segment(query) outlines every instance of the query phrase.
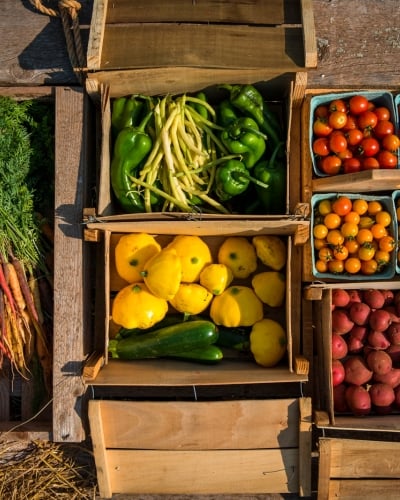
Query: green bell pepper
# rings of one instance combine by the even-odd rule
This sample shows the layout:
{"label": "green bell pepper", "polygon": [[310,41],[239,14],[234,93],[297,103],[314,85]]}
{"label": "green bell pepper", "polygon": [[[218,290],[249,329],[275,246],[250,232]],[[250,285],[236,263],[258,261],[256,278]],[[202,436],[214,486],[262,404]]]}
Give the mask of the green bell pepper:
{"label": "green bell pepper", "polygon": [[224,145],[231,153],[241,155],[244,165],[249,169],[253,167],[262,157],[266,149],[265,135],[260,131],[256,122],[251,117],[239,117],[229,125],[221,132],[221,140]]}
{"label": "green bell pepper", "polygon": [[132,185],[131,176],[134,176],[142,162],[148,155],[152,148],[153,142],[150,136],[145,131],[147,124],[153,113],[149,112],[137,127],[127,127],[121,130],[116,138],[111,165],[111,184],[115,195],[119,203],[124,210],[129,213],[144,212],[145,208],[141,194]]}
{"label": "green bell pepper", "polygon": [[280,143],[276,148],[269,160],[259,162],[254,168],[254,178],[269,186],[267,187],[263,187],[259,185],[256,185],[257,194],[260,201],[266,214],[284,214],[286,210],[286,166],[277,161],[276,157],[283,148],[283,143]]}
{"label": "green bell pepper", "polygon": [[271,111],[270,111],[261,94],[253,85],[248,84],[244,85],[222,85],[221,87],[230,91],[230,102],[245,115],[253,118],[257,123],[261,131],[263,131],[267,136],[271,145],[272,151],[274,151],[276,146],[283,140],[282,135],[278,121]]}
{"label": "green bell pepper", "polygon": [[250,181],[248,174],[248,171],[244,163],[239,160],[231,159],[217,168],[215,176],[215,190],[216,194],[221,201],[225,201],[244,192],[248,188]]}
{"label": "green bell pepper", "polygon": [[217,110],[217,120],[219,125],[223,127],[227,127],[229,125],[239,117],[237,111],[227,98],[219,103]]}
{"label": "green bell pepper", "polygon": [[117,135],[123,128],[135,126],[137,123],[144,108],[144,102],[133,95],[129,97],[120,97],[115,99],[112,105],[111,122],[114,135]]}

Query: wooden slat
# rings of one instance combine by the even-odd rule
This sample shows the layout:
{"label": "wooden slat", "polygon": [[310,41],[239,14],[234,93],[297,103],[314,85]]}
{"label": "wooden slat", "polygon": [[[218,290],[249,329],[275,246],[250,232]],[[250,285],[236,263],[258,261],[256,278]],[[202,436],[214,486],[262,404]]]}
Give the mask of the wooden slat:
{"label": "wooden slat", "polygon": [[174,402],[90,401],[90,406],[99,405],[101,409],[105,448],[142,449],[157,449],[161,450],[176,449],[182,450],[223,449],[298,448],[299,403],[297,399],[284,399],[282,400],[259,400],[196,402]]}
{"label": "wooden slat", "polygon": [[88,408],[88,414],[90,425],[91,438],[96,467],[98,486],[102,497],[107,498],[111,498],[113,492],[110,480],[109,470],[106,447],[104,436],[104,428],[103,423],[102,408],[99,401],[89,401]]}
{"label": "wooden slat", "polygon": [[324,192],[328,193],[337,192],[341,192],[356,193],[372,191],[392,191],[400,188],[400,169],[391,170],[381,169],[376,170],[371,170],[363,171],[352,174],[344,174],[321,178],[316,178],[311,181],[312,192]]}
{"label": "wooden slat", "polygon": [[[277,73],[294,72],[304,68],[304,60],[303,45],[298,41],[302,39],[302,28],[261,27],[218,25],[197,25],[195,30],[191,24],[152,24],[108,25],[105,30],[100,69],[112,70],[141,68],[182,66],[212,68],[273,68]],[[145,39],[146,50],[140,50]]]}
{"label": "wooden slat", "polygon": [[[112,24],[118,23],[157,22],[186,22],[209,23],[215,22],[224,23],[251,24],[282,24],[284,20],[284,0],[279,0],[270,3],[263,0],[251,0],[244,2],[236,0],[225,2],[218,0],[204,0],[196,2],[181,0],[166,1],[160,0],[137,1],[133,9],[131,0],[119,0],[116,8],[109,8],[107,15],[107,23]],[[299,2],[291,1],[291,9]]]}
{"label": "wooden slat", "polygon": [[[335,498],[339,498],[342,500],[378,500],[382,499],[387,500],[398,500],[400,495],[400,479],[380,480],[351,480],[347,479],[343,480],[339,480],[335,479],[330,481],[329,486],[329,497],[325,497],[330,499]],[[325,498],[319,496],[317,498]]]}
{"label": "wooden slat", "polygon": [[84,439],[81,399],[85,389],[81,379],[81,373],[83,362],[87,353],[84,335],[90,318],[87,293],[91,288],[84,285],[86,274],[91,269],[85,257],[82,235],[83,227],[81,223],[83,207],[87,205],[86,200],[86,190],[89,165],[87,154],[87,139],[86,134],[88,103],[82,89],[58,87],[56,91],[56,104],[55,209],[56,215],[55,219],[54,298],[54,334],[53,393],[54,397],[53,408],[53,437],[55,441],[72,442],[79,442]]}
{"label": "wooden slat", "polygon": [[298,488],[298,449],[277,449],[275,450],[246,450],[188,451],[108,450],[107,457],[112,491],[116,493],[164,494],[233,494],[240,492],[244,494],[261,493],[281,493],[296,492]]}
{"label": "wooden slat", "polygon": [[375,499],[382,498],[399,498],[400,478],[400,443],[396,442],[330,438],[319,438],[319,445],[318,499],[327,500],[334,498],[362,499],[367,498]]}
{"label": "wooden slat", "polygon": [[318,59],[317,41],[316,36],[314,19],[313,6],[313,0],[301,0],[302,21],[303,27],[303,37],[305,60],[304,64],[306,68],[313,68],[317,67]]}
{"label": "wooden slat", "polygon": [[[241,84],[267,81],[271,81],[270,91],[272,96],[282,95],[282,90],[285,86],[285,82],[293,73],[282,75],[274,69],[267,66],[260,68],[248,69],[244,68],[239,70],[222,68],[178,67],[175,62],[173,67],[135,69],[133,74],[131,70],[100,71],[88,75],[86,86],[88,92],[94,99],[98,98],[101,85],[110,85],[110,97],[126,96],[135,93],[150,95],[163,95],[171,92],[176,93],[194,92],[222,82],[233,82]],[[276,82],[276,86],[272,85]]]}
{"label": "wooden slat", "polygon": [[300,415],[299,422],[299,495],[307,497],[311,496],[312,489],[311,484],[311,474],[312,470],[311,463],[312,435],[312,402],[311,398],[304,397],[299,399],[299,411]]}
{"label": "wooden slat", "polygon": [[395,442],[364,440],[340,439],[332,439],[331,444],[330,477],[335,478],[400,478],[400,442]]}

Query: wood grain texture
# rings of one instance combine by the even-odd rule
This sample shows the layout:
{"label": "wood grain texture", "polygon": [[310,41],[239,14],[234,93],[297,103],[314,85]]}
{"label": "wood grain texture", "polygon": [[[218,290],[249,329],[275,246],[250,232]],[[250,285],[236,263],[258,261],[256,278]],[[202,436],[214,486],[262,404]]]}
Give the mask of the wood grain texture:
{"label": "wood grain texture", "polygon": [[[350,2],[339,0],[312,0],[318,52],[318,68],[309,70],[309,86],[313,88],[324,87],[329,88],[362,87],[377,88],[398,88],[400,77],[399,55],[400,45],[400,11],[397,0],[354,0]],[[59,19],[51,19],[35,11],[27,0],[3,0],[0,27],[2,34],[0,53],[0,85],[61,84],[77,84],[76,78],[71,68],[66,49],[64,36]],[[82,31],[83,41],[86,47],[93,4],[93,0],[82,0],[79,15]],[[289,10],[284,14],[289,15]]]}
{"label": "wood grain texture", "polygon": [[87,119],[87,100],[81,88],[57,87],[56,92],[56,108],[55,203],[55,232],[54,241],[55,251],[54,270],[54,340],[53,387],[54,398],[53,407],[53,440],[65,442],[69,441],[76,442],[84,439],[83,423],[81,418],[82,410],[82,396],[86,390],[81,378],[83,360],[88,355],[87,335],[89,302],[87,280],[87,273],[90,268],[86,255],[82,235],[83,227],[81,223],[83,206],[86,206],[86,190],[88,173],[87,142],[85,138]]}

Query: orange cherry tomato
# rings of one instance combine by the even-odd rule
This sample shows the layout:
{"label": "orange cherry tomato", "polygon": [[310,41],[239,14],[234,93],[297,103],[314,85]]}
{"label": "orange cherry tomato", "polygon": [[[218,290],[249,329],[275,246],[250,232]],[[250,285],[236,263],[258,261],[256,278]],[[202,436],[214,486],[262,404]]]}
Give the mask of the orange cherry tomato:
{"label": "orange cherry tomato", "polygon": [[377,223],[376,223],[371,226],[370,230],[373,235],[374,239],[377,240],[381,239],[383,237],[388,235],[388,233],[386,227],[381,224]]}
{"label": "orange cherry tomato", "polygon": [[391,252],[396,248],[396,242],[392,236],[388,235],[389,236],[385,236],[379,240],[379,249],[384,251]]}
{"label": "orange cherry tomato", "polygon": [[344,237],[340,230],[338,229],[331,229],[333,230],[329,230],[326,239],[329,245],[335,246],[342,245],[344,241]]}
{"label": "orange cherry tomato", "polygon": [[329,229],[334,229],[339,228],[342,222],[342,221],[341,217],[336,213],[332,212],[327,214],[324,218],[323,222],[325,226]]}
{"label": "orange cherry tomato", "polygon": [[379,268],[377,261],[373,259],[370,260],[361,262],[361,266],[360,270],[362,274],[367,275],[374,275],[378,270],[378,266]]}
{"label": "orange cherry tomato", "polygon": [[377,212],[375,216],[375,220],[377,224],[378,223],[386,227],[390,225],[392,219],[391,215],[388,211],[384,210],[380,210],[382,211]]}
{"label": "orange cherry tomato", "polygon": [[326,273],[328,270],[328,266],[327,262],[319,259],[315,262],[315,267],[318,273]]}
{"label": "orange cherry tomato", "polygon": [[328,269],[329,272],[335,274],[340,274],[344,272],[344,262],[343,260],[333,259],[327,263]]}
{"label": "orange cherry tomato", "polygon": [[372,200],[368,202],[368,209],[367,211],[369,215],[376,216],[377,213],[383,210],[383,207],[380,201],[376,200]]}
{"label": "orange cherry tomato", "polygon": [[371,229],[364,228],[360,228],[358,232],[356,238],[359,244],[362,245],[366,243],[371,243],[373,240],[374,239],[371,231],[369,230]]}
{"label": "orange cherry tomato", "polygon": [[357,235],[359,230],[359,225],[353,222],[345,222],[341,225],[340,230],[342,234],[345,238],[350,238],[354,239]]}
{"label": "orange cherry tomato", "polygon": [[347,259],[349,253],[347,247],[344,245],[337,245],[339,246],[335,246],[333,250],[333,255],[334,259],[338,260],[343,261],[346,259]]}
{"label": "orange cherry tomato", "polygon": [[356,198],[358,199],[353,200],[353,210],[359,214],[360,216],[365,214],[367,212],[368,208],[368,202],[365,200],[361,198]]}
{"label": "orange cherry tomato", "polygon": [[349,273],[350,274],[355,274],[359,272],[361,268],[361,261],[356,257],[349,257],[349,258],[345,260],[344,265],[345,271]]}
{"label": "orange cherry tomato", "polygon": [[345,240],[344,246],[348,249],[349,255],[356,254],[360,246],[356,239],[349,239]]}
{"label": "orange cherry tomato", "polygon": [[371,245],[370,245],[366,243],[362,245],[361,245],[357,253],[358,258],[362,261],[368,261],[372,259],[374,257],[375,253],[375,248]]}
{"label": "orange cherry tomato", "polygon": [[356,211],[352,210],[346,214],[343,219],[345,223],[352,223],[358,225],[360,221],[360,216]]}

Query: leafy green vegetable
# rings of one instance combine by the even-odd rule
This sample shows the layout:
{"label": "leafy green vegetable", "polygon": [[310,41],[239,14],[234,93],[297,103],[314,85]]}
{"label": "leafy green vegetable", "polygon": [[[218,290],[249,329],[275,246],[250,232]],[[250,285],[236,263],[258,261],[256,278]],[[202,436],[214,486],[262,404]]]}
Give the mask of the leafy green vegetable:
{"label": "leafy green vegetable", "polygon": [[40,197],[43,204],[46,199],[48,204],[53,202],[52,189],[53,183],[48,180],[53,178],[53,172],[49,173],[49,168],[53,169],[54,162],[53,133],[53,127],[48,109],[32,100],[18,102],[8,97],[0,96],[0,255],[5,261],[11,252],[28,267],[34,267],[40,263],[40,237],[35,218],[35,212],[38,208]]}

